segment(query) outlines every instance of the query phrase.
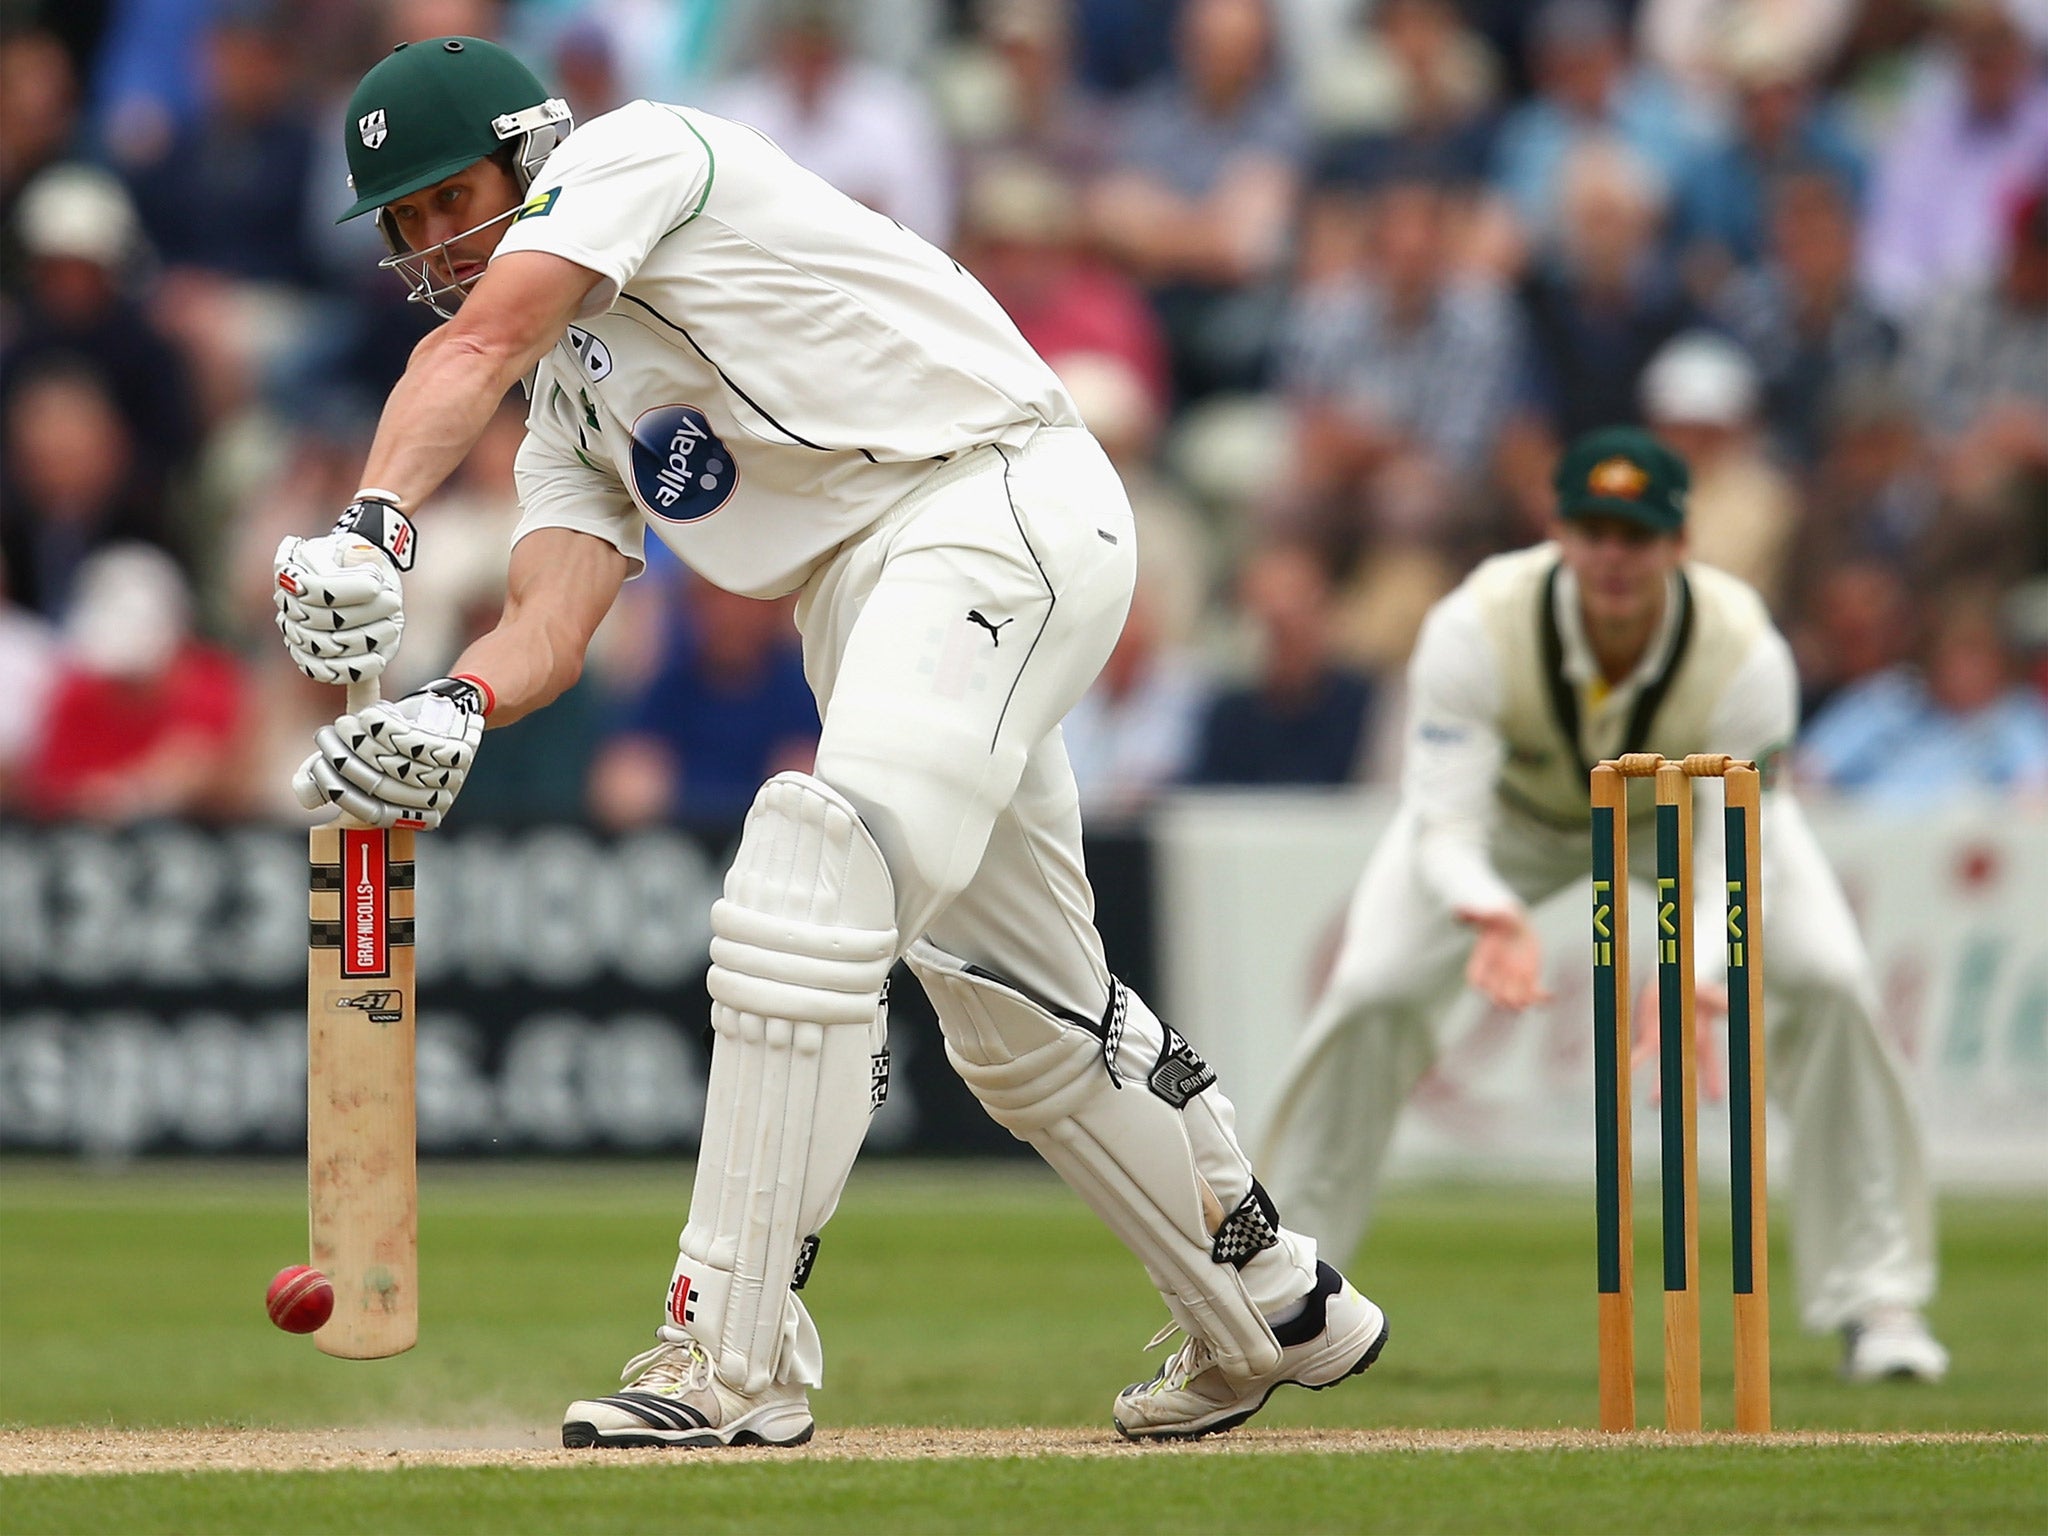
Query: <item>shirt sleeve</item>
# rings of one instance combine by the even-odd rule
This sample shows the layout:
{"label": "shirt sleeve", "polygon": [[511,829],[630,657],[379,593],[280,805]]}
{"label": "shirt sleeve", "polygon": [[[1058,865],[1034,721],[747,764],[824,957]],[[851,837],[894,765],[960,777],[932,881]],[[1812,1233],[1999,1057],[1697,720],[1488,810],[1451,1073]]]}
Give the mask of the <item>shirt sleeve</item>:
{"label": "shirt sleeve", "polygon": [[1757,761],[1770,779],[1778,758],[1790,744],[1797,728],[1798,686],[1796,667],[1789,645],[1774,627],[1766,627],[1727,681],[1711,715],[1708,739],[1715,743],[1715,750]]}
{"label": "shirt sleeve", "polygon": [[1498,778],[1506,750],[1498,725],[1500,683],[1492,650],[1475,600],[1456,592],[1433,609],[1424,623],[1409,669],[1409,713],[1403,757],[1403,801],[1417,815],[1419,873],[1423,883],[1456,913],[1517,914],[1523,905],[1492,865],[1487,844],[1494,820]]}
{"label": "shirt sleeve", "polygon": [[513,535],[513,544],[540,528],[561,527],[589,534],[617,548],[633,565],[628,579],[644,571],[645,521],[618,481],[576,447],[558,420],[563,396],[544,380],[537,385],[536,405],[529,414],[527,435],[515,459],[515,480],[522,515]]}
{"label": "shirt sleeve", "polygon": [[715,178],[715,159],[707,142],[679,110],[642,100],[608,113],[575,130],[546,162],[492,257],[529,249],[557,255],[599,275],[578,315],[587,319],[608,310],[659,241],[701,213]]}

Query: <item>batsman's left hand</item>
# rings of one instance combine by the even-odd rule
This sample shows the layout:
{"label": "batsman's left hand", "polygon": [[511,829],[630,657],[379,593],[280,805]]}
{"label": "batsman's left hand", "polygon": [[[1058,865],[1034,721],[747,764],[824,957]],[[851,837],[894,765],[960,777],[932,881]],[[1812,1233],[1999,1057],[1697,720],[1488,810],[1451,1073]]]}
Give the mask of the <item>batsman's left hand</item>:
{"label": "batsman's left hand", "polygon": [[481,739],[488,700],[483,688],[468,678],[443,678],[395,701],[375,703],[356,714],[345,714],[315,734],[316,750],[302,765],[292,780],[296,796],[308,810],[333,806],[366,826],[438,827],[466,779]]}

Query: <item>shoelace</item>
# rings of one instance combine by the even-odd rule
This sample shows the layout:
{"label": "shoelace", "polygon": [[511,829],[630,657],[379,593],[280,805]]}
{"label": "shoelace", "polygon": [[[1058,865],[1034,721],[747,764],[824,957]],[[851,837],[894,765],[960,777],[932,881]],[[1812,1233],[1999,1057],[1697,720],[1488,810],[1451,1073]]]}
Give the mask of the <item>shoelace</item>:
{"label": "shoelace", "polygon": [[620,1379],[644,1390],[659,1391],[676,1389],[695,1390],[707,1387],[711,1384],[712,1364],[702,1348],[693,1342],[683,1345],[664,1341],[629,1360],[622,1371]]}
{"label": "shoelace", "polygon": [[[1207,1370],[1215,1363],[1213,1352],[1205,1341],[1188,1334],[1182,1345],[1163,1363],[1154,1381],[1159,1388],[1178,1391],[1195,1377]],[[1182,1328],[1178,1322],[1170,1322],[1153,1336],[1146,1346],[1147,1353],[1168,1342]]]}

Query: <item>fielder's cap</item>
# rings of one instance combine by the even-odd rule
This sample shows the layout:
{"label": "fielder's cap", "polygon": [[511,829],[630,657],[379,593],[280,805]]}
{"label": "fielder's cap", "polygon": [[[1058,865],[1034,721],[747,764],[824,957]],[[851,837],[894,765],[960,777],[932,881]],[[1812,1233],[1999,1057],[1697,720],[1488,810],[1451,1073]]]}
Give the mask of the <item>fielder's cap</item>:
{"label": "fielder's cap", "polygon": [[1689,473],[1683,460],[1641,428],[1619,426],[1596,429],[1575,440],[1563,455],[1553,476],[1559,511],[1563,518],[1604,516],[1624,518],[1661,533],[1678,532],[1684,525]]}

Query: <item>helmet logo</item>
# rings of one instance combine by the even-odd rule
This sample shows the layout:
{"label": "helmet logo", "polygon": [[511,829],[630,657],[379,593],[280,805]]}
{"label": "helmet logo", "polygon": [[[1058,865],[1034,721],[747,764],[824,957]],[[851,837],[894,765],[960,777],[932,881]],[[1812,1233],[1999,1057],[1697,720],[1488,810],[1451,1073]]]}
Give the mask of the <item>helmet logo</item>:
{"label": "helmet logo", "polygon": [[380,108],[374,110],[360,118],[358,125],[361,141],[368,149],[377,150],[387,139],[386,111]]}

